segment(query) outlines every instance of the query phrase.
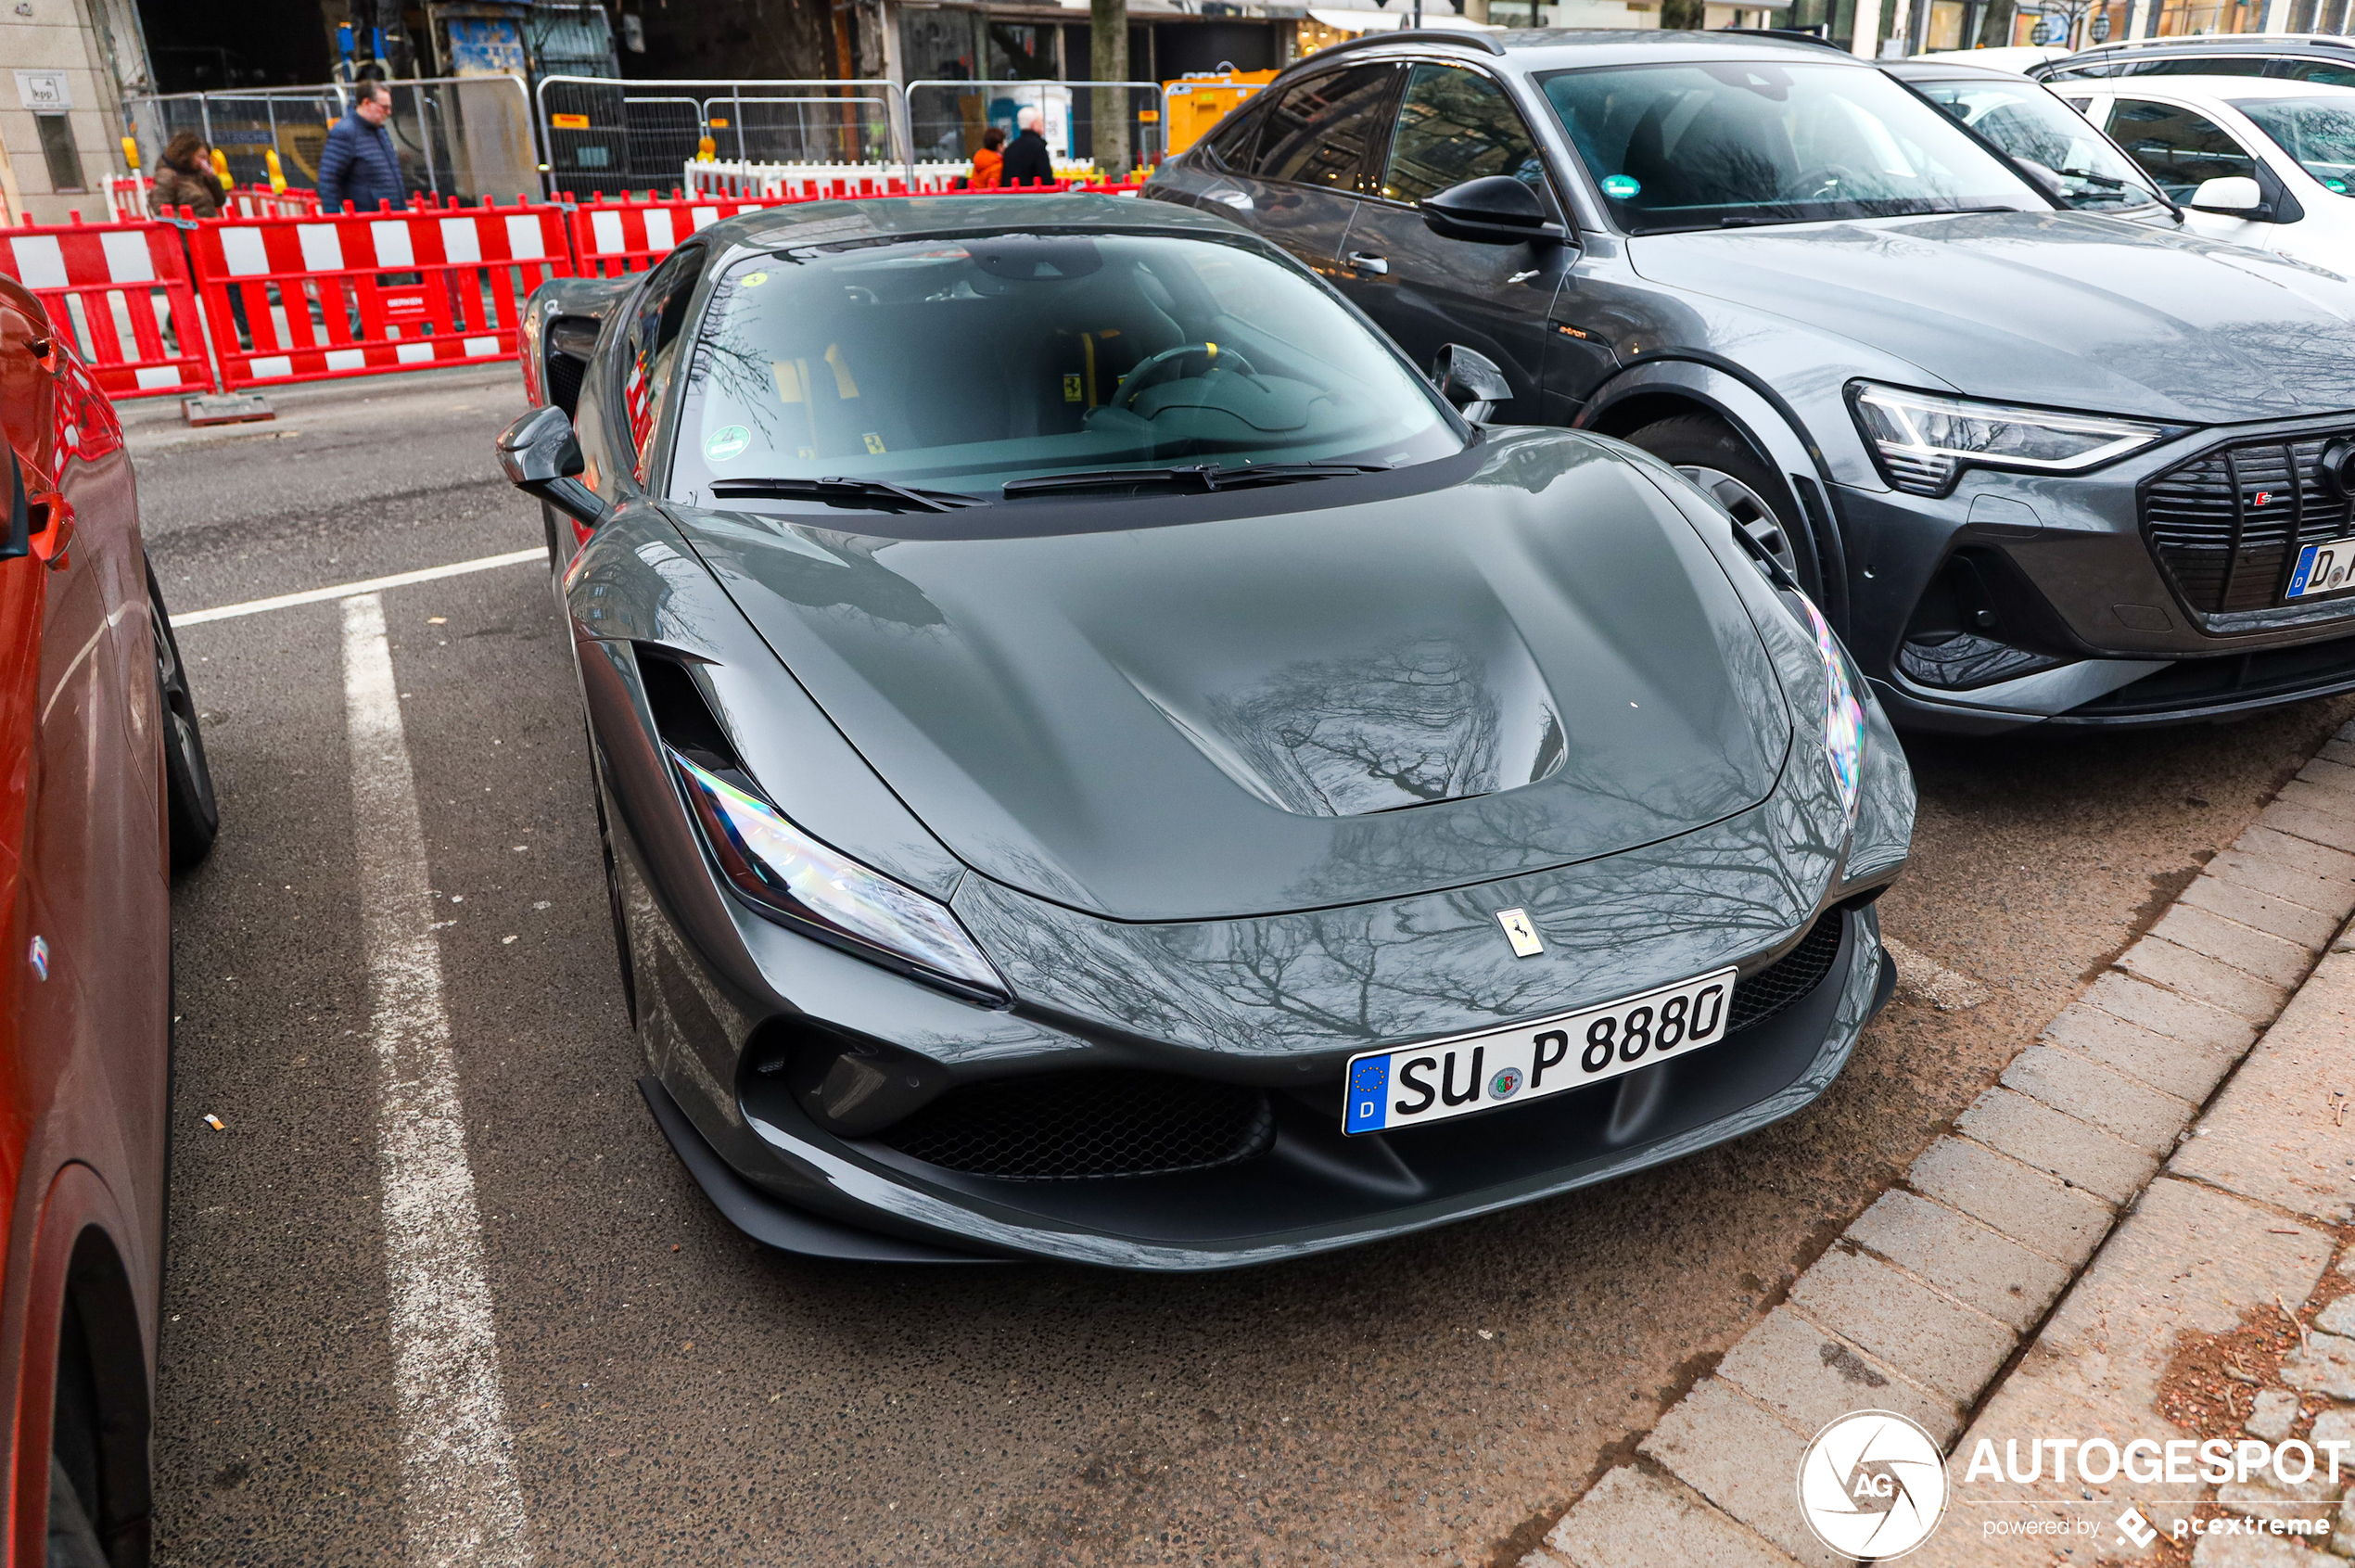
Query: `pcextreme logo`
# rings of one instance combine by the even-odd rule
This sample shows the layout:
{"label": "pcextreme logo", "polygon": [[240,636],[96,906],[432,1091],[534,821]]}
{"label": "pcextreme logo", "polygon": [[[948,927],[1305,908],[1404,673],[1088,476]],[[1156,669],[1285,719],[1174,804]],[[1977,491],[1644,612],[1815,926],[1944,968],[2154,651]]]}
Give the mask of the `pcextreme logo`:
{"label": "pcextreme logo", "polygon": [[1935,1529],[1948,1502],[1947,1476],[1941,1449],[1924,1428],[1900,1414],[1869,1409],[1842,1416],[1821,1429],[1803,1454],[1797,1483],[1801,1516],[1825,1546],[1849,1559],[1878,1562],[1899,1557],[1924,1543]]}

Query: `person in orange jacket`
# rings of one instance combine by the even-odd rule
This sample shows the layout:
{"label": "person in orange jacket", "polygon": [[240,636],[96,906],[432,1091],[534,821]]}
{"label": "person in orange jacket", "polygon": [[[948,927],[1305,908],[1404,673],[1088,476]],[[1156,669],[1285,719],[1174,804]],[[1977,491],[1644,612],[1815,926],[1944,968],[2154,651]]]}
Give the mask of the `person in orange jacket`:
{"label": "person in orange jacket", "polygon": [[974,154],[969,187],[976,190],[999,188],[1002,178],[1003,157],[1000,150],[1006,139],[1004,130],[992,124],[983,132],[981,148]]}

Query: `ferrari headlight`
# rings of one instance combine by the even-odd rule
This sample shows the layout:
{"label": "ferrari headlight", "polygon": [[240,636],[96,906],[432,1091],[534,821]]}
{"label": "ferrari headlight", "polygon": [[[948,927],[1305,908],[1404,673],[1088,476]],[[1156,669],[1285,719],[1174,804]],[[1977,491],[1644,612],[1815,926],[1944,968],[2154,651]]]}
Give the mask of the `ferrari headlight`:
{"label": "ferrari headlight", "polygon": [[1883,473],[1897,489],[1916,494],[1943,495],[1965,465],[1973,465],[2038,472],[2074,473],[2093,468],[2179,433],[2180,427],[2131,420],[2069,414],[1926,394],[1858,381],[1849,389],[1856,421],[1878,455]]}
{"label": "ferrari headlight", "polygon": [[1826,702],[1823,721],[1823,739],[1846,812],[1852,818],[1858,796],[1865,722],[1863,706],[1851,678],[1849,663],[1827,622],[1812,603],[1802,597],[1799,599],[1826,669]]}
{"label": "ferrari headlight", "polygon": [[733,887],[765,914],[965,993],[1001,1002],[1009,996],[1005,983],[947,907],[921,893],[891,880],[799,831],[769,803],[668,747],[715,859]]}

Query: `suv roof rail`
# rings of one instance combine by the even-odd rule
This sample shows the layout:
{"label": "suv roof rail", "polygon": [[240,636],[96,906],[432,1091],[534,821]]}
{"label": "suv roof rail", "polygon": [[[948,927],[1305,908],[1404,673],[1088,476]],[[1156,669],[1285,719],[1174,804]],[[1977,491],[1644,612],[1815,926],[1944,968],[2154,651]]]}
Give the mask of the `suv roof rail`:
{"label": "suv roof rail", "polygon": [[2326,34],[2203,34],[2170,37],[2120,40],[2087,46],[2048,63],[2057,64],[2070,58],[2148,49],[2178,49],[2192,52],[2217,50],[2238,52],[2258,52],[2323,45],[2355,50],[2355,38]]}
{"label": "suv roof rail", "polygon": [[1305,64],[1310,59],[1330,56],[1349,50],[1396,43],[1440,44],[1463,45],[1483,49],[1493,55],[1503,56],[1508,53],[1505,46],[1484,32],[1428,29],[1402,29],[1394,32],[1370,32],[1322,48],[1294,64]]}
{"label": "suv roof rail", "polygon": [[1829,48],[1845,55],[1852,53],[1848,47],[1816,32],[1801,29],[1750,28],[1730,26],[1707,31],[1714,32],[1807,43]]}

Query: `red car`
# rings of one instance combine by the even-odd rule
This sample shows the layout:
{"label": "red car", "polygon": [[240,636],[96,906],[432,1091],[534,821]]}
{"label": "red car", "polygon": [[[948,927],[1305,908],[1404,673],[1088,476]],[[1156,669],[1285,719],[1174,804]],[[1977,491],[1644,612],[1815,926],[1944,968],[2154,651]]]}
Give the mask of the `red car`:
{"label": "red car", "polygon": [[210,848],[218,818],[194,708],[141,539],[133,470],[115,413],[36,297],[13,279],[0,275],[0,415],[7,454],[6,534],[0,534],[0,1191],[7,1194],[6,1250],[0,1256],[0,1406],[10,1421],[5,1489],[6,1563],[120,1567],[147,1561],[150,1528],[148,1433],[162,1252],[171,1027],[170,876]]}

